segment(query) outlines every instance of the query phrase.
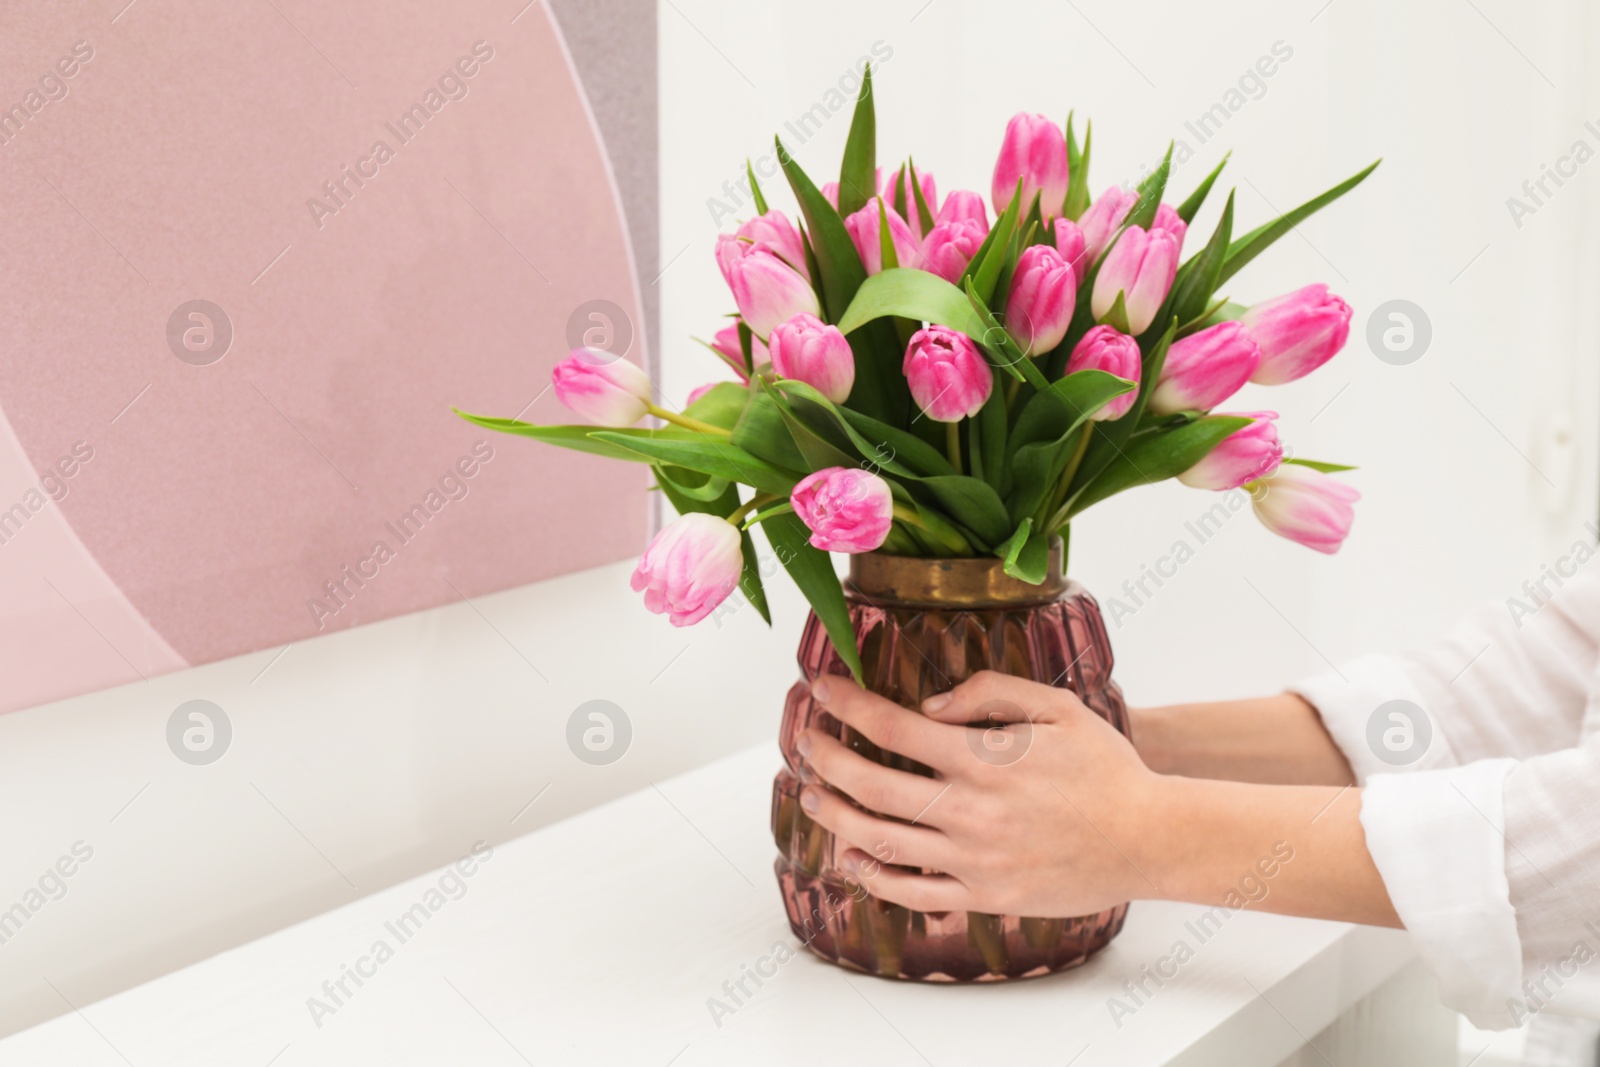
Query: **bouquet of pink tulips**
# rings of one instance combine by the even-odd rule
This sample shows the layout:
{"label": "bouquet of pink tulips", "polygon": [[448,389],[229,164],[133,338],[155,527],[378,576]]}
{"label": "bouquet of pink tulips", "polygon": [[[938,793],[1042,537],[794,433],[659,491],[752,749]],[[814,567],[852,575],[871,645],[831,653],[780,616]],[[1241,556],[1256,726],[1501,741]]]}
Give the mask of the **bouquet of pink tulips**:
{"label": "bouquet of pink tulips", "polygon": [[[1365,179],[1376,163],[1293,211],[1236,238],[1231,193],[1209,240],[1180,263],[1188,228],[1219,176],[1221,164],[1177,207],[1163,202],[1172,153],[1132,191],[1114,185],[1091,202],[1087,180],[1092,137],[1038,115],[1018,114],[1007,125],[988,200],[969,190],[938,197],[934,179],[913,164],[878,170],[870,70],[864,76],[838,180],[818,187],[778,142],[778,159],[799,207],[800,226],[768,205],[752,170],[748,175],[758,215],[717,241],[716,258],[738,312],[709,346],[740,379],[698,388],[680,413],[655,404],[645,372],[612,354],[580,349],[554,368],[554,389],[565,405],[597,426],[544,426],[468,415],[478,425],[653,467],[656,483],[681,516],[654,536],[632,579],[648,607],[681,626],[699,622],[737,589],[770,619],[750,530],[758,524],[854,671],[860,671],[846,604],[828,552],[1000,558],[1008,574],[1043,582],[1051,544],[1084,509],[1128,488],[1172,478],[1202,490],[1250,489],[1258,517],[1271,530],[1322,552],[1335,552],[1349,530],[1356,493],[1331,475],[1348,468],[1284,456],[1272,412],[1216,412],[1247,381],[1271,385],[1297,380],[1328,361],[1346,341],[1351,309],[1320,283],[1247,307],[1218,294],[1232,276],[1291,228]],[[649,415],[665,425],[637,426]]]}

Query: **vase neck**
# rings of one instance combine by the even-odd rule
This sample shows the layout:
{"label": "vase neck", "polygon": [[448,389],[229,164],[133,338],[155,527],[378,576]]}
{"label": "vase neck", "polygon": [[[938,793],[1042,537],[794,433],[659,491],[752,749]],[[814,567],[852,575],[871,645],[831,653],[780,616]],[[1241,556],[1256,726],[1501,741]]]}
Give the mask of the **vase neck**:
{"label": "vase neck", "polygon": [[847,592],[869,603],[887,602],[945,608],[970,608],[1030,605],[1058,600],[1070,586],[1063,572],[1063,546],[1059,537],[1051,542],[1045,578],[1038,586],[1006,574],[1002,560],[992,557],[962,558],[933,558],[894,556],[874,552],[850,556],[850,573],[844,584]]}

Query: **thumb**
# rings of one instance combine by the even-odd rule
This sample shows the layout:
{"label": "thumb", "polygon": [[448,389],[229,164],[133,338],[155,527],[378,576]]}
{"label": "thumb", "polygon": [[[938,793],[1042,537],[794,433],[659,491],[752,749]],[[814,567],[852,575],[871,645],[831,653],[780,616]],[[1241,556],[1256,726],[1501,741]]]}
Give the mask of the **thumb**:
{"label": "thumb", "polygon": [[1070,692],[1030,680],[985,669],[948,691],[923,700],[920,710],[927,718],[942,722],[959,724],[984,723],[1056,722],[1062,718],[1068,701],[1076,699]]}

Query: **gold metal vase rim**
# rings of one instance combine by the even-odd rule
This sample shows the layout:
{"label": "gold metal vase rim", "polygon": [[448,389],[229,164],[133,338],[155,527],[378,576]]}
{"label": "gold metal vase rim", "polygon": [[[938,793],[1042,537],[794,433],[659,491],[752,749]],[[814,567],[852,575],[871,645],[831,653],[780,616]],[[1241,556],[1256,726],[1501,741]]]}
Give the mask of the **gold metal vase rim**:
{"label": "gold metal vase rim", "polygon": [[1060,538],[1051,541],[1045,580],[1036,586],[1005,573],[1003,561],[993,557],[942,558],[897,556],[877,553],[851,555],[849,575],[844,584],[847,593],[870,603],[887,603],[951,608],[1027,606],[1060,600],[1072,583],[1064,573],[1064,547]]}

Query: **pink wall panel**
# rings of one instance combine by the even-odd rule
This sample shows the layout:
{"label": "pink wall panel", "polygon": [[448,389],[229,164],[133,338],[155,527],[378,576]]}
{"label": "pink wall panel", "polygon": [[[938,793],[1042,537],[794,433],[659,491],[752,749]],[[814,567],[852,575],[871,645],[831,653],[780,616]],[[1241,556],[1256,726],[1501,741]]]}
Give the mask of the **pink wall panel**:
{"label": "pink wall panel", "polygon": [[[220,6],[191,0],[63,2],[0,11],[0,109],[17,103],[25,114],[0,115],[0,416],[0,710],[265,647],[618,559],[637,551],[644,535],[643,471],[487,434],[455,419],[448,407],[552,421],[562,417],[545,384],[579,305],[607,299],[635,324],[629,358],[643,362],[645,332],[627,233],[603,147],[557,27],[543,4],[516,3],[258,0]],[[226,316],[183,342],[184,308],[202,299]],[[419,131],[399,123],[415,104]]]}

